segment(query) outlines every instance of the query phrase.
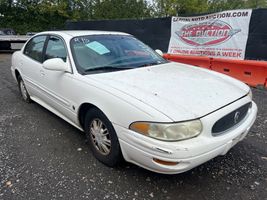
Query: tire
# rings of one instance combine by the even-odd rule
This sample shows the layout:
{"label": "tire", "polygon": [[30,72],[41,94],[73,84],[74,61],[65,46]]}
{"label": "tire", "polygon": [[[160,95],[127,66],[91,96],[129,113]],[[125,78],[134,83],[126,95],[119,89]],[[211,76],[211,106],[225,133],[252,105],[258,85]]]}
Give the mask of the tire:
{"label": "tire", "polygon": [[113,167],[117,166],[123,159],[122,160],[122,155],[117,135],[111,123],[105,115],[105,114],[98,109],[94,108],[91,108],[87,113],[85,119],[85,131],[87,139],[94,156],[101,162],[108,166]]}
{"label": "tire", "polygon": [[21,77],[22,76],[18,76],[18,84],[20,93],[23,100],[28,103],[32,103],[31,102],[30,96],[27,90],[24,82]]}

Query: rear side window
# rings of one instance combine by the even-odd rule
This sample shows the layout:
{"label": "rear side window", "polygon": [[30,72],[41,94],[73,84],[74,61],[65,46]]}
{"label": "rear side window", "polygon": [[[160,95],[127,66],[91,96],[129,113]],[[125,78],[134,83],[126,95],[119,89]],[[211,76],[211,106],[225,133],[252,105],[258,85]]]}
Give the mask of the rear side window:
{"label": "rear side window", "polygon": [[62,61],[66,61],[67,54],[66,51],[65,46],[63,42],[60,38],[54,36],[50,36],[47,46],[45,56],[45,60],[47,60],[53,58],[60,58],[64,60]]}
{"label": "rear side window", "polygon": [[24,54],[35,60],[39,62],[42,62],[43,60],[42,52],[43,52],[44,45],[46,40],[46,36],[39,36],[35,37],[29,41],[24,50]]}

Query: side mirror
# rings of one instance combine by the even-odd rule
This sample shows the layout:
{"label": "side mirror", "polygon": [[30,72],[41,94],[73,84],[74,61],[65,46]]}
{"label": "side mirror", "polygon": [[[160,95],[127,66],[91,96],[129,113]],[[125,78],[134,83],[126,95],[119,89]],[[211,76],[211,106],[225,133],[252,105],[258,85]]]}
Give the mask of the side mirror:
{"label": "side mirror", "polygon": [[47,60],[43,63],[43,67],[48,70],[57,71],[67,72],[71,72],[71,71],[68,65],[60,58],[52,58]]}
{"label": "side mirror", "polygon": [[157,49],[154,51],[158,54],[162,57],[163,57],[163,52],[161,50]]}

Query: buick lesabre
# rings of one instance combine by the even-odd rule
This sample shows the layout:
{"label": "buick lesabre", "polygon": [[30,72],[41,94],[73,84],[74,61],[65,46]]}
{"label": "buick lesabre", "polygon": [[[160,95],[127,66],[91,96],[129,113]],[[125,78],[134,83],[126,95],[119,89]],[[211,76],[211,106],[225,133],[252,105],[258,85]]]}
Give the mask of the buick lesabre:
{"label": "buick lesabre", "polygon": [[243,83],[225,75],[196,67],[167,61],[160,55],[160,51],[154,51],[136,38],[126,33],[95,31],[55,31],[36,34],[26,43],[22,49],[13,54],[11,70],[14,77],[17,82],[23,99],[27,102],[34,101],[86,133],[93,155],[100,161],[109,166],[116,166],[122,159],[158,173],[174,174],[187,171],[217,156],[226,154],[233,146],[245,137],[256,119],[257,107],[252,100],[252,94],[250,88]]}

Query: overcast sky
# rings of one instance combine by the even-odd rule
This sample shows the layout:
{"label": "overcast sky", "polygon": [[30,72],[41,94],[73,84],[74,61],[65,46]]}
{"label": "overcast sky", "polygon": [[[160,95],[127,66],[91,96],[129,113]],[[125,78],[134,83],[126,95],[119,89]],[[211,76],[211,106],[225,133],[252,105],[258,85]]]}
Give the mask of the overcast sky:
{"label": "overcast sky", "polygon": [[153,1],[154,0],[146,0],[147,2],[151,4]]}

